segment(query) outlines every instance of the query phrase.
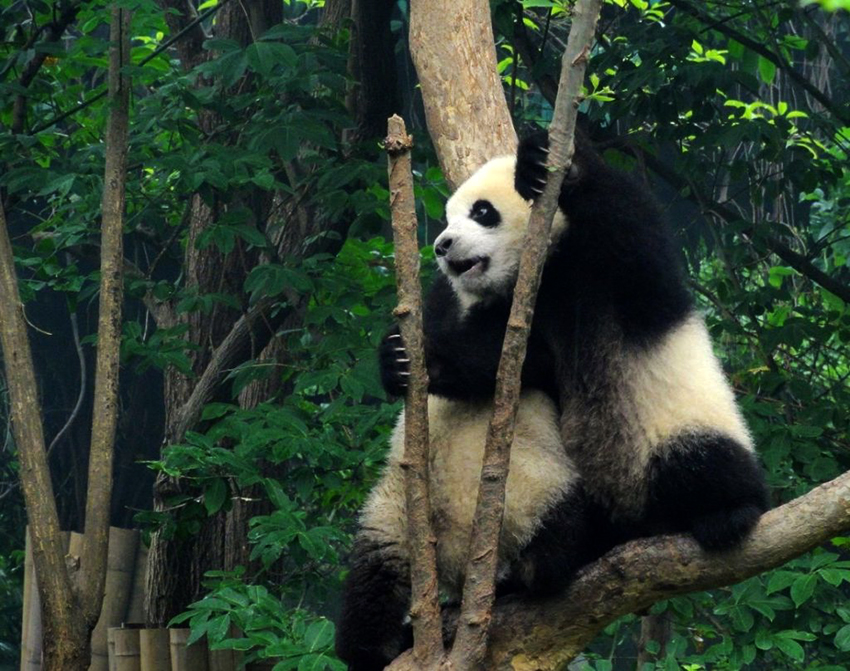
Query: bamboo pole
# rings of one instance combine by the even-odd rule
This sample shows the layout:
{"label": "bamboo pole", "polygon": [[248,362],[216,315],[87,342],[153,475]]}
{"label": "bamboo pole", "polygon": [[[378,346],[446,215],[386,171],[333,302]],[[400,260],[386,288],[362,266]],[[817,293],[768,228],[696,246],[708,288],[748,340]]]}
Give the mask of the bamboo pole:
{"label": "bamboo pole", "polygon": [[137,624],[144,624],[146,620],[144,608],[145,592],[145,582],[148,553],[148,549],[146,545],[140,541],[137,546],[134,568],[134,573],[130,590],[130,596],[126,614],[124,620],[125,623]]}
{"label": "bamboo pole", "polygon": [[140,647],[141,671],[172,671],[171,661],[169,630],[164,628],[140,629]]}
{"label": "bamboo pole", "polygon": [[91,635],[92,659],[89,671],[109,671],[109,655],[107,630],[122,625],[125,621],[135,569],[135,565],[139,535],[137,530],[110,527],[105,591],[99,620]]}
{"label": "bamboo pole", "polygon": [[208,671],[206,646],[201,640],[188,647],[186,643],[190,635],[190,630],[187,628],[169,629],[170,641],[171,663],[172,671]]}
{"label": "bamboo pole", "polygon": [[114,643],[115,671],[141,671],[140,654],[140,642],[139,629],[135,628],[116,628],[112,627],[108,629]]}

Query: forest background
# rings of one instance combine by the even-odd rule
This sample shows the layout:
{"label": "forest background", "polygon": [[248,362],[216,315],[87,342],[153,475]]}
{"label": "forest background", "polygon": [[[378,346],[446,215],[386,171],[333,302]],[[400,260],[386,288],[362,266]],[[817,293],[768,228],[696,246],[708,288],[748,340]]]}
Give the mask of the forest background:
{"label": "forest background", "polygon": [[[408,40],[409,9],[405,0],[252,1],[126,0],[119,4],[133,10],[129,141],[119,419],[110,523],[155,534],[147,610],[151,624],[188,618],[195,635],[306,668],[342,668],[332,655],[333,619],[356,512],[380,468],[398,403],[386,398],[378,382],[375,351],[396,304],[385,161],[380,145],[388,115],[401,113],[415,133],[415,184],[423,246],[439,234],[448,188],[429,138]],[[614,0],[602,12],[581,111],[606,160],[632,172],[657,194],[682,244],[693,288],[767,467],[775,505],[787,501],[849,469],[850,296],[850,176],[850,16],[840,0],[806,5],[785,1]],[[0,182],[37,369],[61,528],[79,530],[84,516],[98,310],[100,202],[103,186],[109,3],[3,0],[0,11],[4,50],[0,73]],[[840,537],[783,567],[730,588],[677,597],[608,626],[580,661],[582,668],[845,669],[850,648],[850,537]],[[514,123],[520,133],[549,122],[568,24],[569,3],[557,0],[491,1],[498,69]],[[19,645],[25,514],[4,384],[0,401],[0,664],[16,665]],[[428,247],[423,248],[425,276],[434,271]],[[246,633],[241,640],[228,639],[231,623]]]}

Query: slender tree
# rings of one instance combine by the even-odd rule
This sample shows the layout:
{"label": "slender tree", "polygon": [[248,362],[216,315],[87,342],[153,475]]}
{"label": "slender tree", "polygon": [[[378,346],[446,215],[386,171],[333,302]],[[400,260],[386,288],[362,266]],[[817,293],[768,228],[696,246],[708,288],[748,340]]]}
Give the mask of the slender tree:
{"label": "slender tree", "polygon": [[0,323],[5,370],[12,404],[12,427],[22,465],[20,472],[30,525],[34,562],[40,590],[44,628],[44,671],[82,671],[90,665],[90,634],[99,618],[105,584],[110,504],[112,489],[112,463],[118,408],[118,360],[123,289],[123,258],[122,245],[130,83],[124,69],[129,62],[130,12],[115,5],[112,10],[108,93],[111,104],[106,137],[106,163],[102,204],[101,272],[95,405],[89,466],[84,548],[79,562],[66,565],[61,543],[58,516],[48,466],[36,380],[27,333],[27,323],[17,284],[13,254],[4,214],[0,209],[0,311],[4,316]]}

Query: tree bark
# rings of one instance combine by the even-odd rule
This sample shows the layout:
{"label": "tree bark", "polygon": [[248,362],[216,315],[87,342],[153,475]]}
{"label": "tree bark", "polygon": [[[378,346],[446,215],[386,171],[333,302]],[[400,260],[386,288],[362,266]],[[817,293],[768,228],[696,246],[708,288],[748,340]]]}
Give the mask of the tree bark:
{"label": "tree bark", "polygon": [[574,9],[572,26],[562,63],[561,78],[550,131],[549,178],[541,196],[535,201],[528,226],[496,381],[494,414],[489,427],[483,461],[481,481],[474,521],[457,637],[451,656],[458,668],[477,668],[486,651],[488,629],[495,593],[495,580],[506,483],[520,392],[521,375],[536,297],[548,249],[549,231],[557,208],[561,185],[574,153],[573,137],[588,55],[603,0],[579,0]]}
{"label": "tree bark", "polygon": [[403,119],[396,115],[389,119],[388,132],[385,144],[389,158],[389,182],[398,293],[398,306],[394,311],[409,360],[409,380],[404,409],[405,437],[403,462],[412,596],[410,612],[414,634],[413,661],[424,669],[439,663],[443,655],[441,614],[438,599],[438,583],[436,565],[436,539],[430,525],[429,466],[428,377],[425,362],[419,263],[420,259],[410,154],[412,139],[407,133]]}
{"label": "tree bark", "polygon": [[410,33],[411,52],[421,86],[428,128],[448,185],[453,190],[478,168],[491,158],[513,152],[516,147],[516,136],[498,72],[489,5],[486,0],[414,0],[411,4]]}
{"label": "tree bark", "polygon": [[[637,643],[638,651],[635,667],[636,671],[642,671],[644,664],[649,663],[651,664],[664,657],[667,644],[670,638],[672,629],[670,619],[664,614],[648,615],[641,618],[640,635]],[[659,646],[657,652],[649,651],[649,645],[653,641]]]}
{"label": "tree bark", "polygon": [[507,599],[496,606],[491,633],[491,645],[483,668],[495,671],[556,671],[576,657],[604,627],[623,615],[643,609],[658,601],[681,594],[733,584],[777,567],[846,531],[850,526],[850,476],[849,472],[766,514],[748,539],[739,549],[721,554],[706,554],[690,536],[661,536],[634,541],[618,547],[582,571],[566,593],[552,600],[530,603]]}
{"label": "tree bark", "polygon": [[83,616],[94,625],[100,614],[106,575],[113,472],[114,443],[118,418],[119,359],[123,294],[123,237],[126,173],[128,145],[130,78],[121,70],[130,63],[130,11],[115,6],[112,17],[109,82],[110,113],[107,126],[104,186],[102,199],[101,272],[98,335],[91,445],[89,456],[84,544],[81,565],[81,580]]}
{"label": "tree bark", "polygon": [[390,23],[392,13],[396,4],[395,0],[352,0],[352,26],[350,50],[351,58],[350,68],[354,83],[348,102],[349,110],[355,118],[358,136],[363,139],[380,138],[386,129],[387,118],[400,111],[401,101],[397,87],[395,45]]}
{"label": "tree bark", "polygon": [[98,356],[98,387],[90,456],[86,524],[89,533],[82,562],[82,578],[76,587],[66,566],[44,441],[41,413],[24,312],[19,296],[13,256],[4,214],[0,207],[0,313],[0,334],[12,408],[13,430],[22,466],[20,473],[29,520],[34,560],[42,606],[44,671],[84,671],[90,664],[90,634],[100,614],[105,579],[112,476],[112,460],[117,412],[117,373],[122,285],[122,236],[129,83],[120,73],[129,56],[130,16],[128,11],[113,5],[110,35],[112,44],[109,61],[109,95],[112,103],[106,141],[106,168],[103,199],[103,249]]}

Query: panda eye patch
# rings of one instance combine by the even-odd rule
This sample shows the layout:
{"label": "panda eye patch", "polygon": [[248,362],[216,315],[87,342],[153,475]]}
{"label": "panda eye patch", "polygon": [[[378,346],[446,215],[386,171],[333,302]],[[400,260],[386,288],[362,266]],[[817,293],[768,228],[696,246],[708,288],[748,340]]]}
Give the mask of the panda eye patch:
{"label": "panda eye patch", "polygon": [[477,200],[470,209],[469,218],[481,225],[489,228],[497,226],[501,221],[501,217],[499,212],[489,200]]}

